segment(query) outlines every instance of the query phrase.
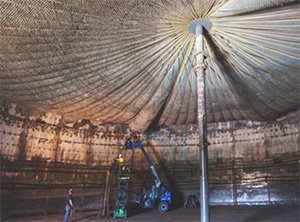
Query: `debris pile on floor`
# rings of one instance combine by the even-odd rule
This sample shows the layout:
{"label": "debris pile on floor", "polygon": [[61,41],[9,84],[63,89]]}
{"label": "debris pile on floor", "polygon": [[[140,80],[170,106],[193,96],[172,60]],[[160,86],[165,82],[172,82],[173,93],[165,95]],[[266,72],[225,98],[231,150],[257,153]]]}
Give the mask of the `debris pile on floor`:
{"label": "debris pile on floor", "polygon": [[191,194],[193,195],[189,195],[185,202],[184,207],[185,208],[193,208],[200,207],[199,199],[197,194]]}

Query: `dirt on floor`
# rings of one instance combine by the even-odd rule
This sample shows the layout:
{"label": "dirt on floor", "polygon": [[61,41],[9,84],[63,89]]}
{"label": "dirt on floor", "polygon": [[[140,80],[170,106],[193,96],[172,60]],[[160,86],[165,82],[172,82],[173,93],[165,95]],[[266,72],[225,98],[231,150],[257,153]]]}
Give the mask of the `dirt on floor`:
{"label": "dirt on floor", "polygon": [[[210,206],[210,222],[299,222],[299,205],[285,205],[281,206]],[[77,212],[73,219],[69,222],[81,221],[96,222],[102,221],[105,222],[200,222],[200,208],[179,208],[168,211],[170,212],[162,214],[156,209],[136,211],[132,211],[128,218],[108,219],[97,216],[97,212]],[[28,222],[58,222],[63,221],[64,215],[50,215],[46,217],[34,217],[18,218],[6,220],[1,221]]]}

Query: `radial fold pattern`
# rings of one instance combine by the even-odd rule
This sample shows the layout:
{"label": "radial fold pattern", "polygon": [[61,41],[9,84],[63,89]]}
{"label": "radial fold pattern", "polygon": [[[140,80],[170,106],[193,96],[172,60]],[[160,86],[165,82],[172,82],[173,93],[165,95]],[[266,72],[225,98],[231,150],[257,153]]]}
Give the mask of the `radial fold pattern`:
{"label": "radial fold pattern", "polygon": [[212,28],[205,38],[207,98],[207,106],[208,122],[214,122],[246,119],[260,121],[274,119],[291,111],[299,109],[299,1],[285,0],[201,0],[92,0],[88,1],[76,0],[0,0],[0,41],[1,100],[13,102],[30,108],[61,114],[68,121],[77,121],[81,119],[89,119],[98,123],[126,123],[133,129],[144,130],[151,126],[163,126],[197,124],[197,101],[196,78],[194,70],[195,62],[195,36],[187,31],[188,24],[195,19],[202,18],[209,19],[212,23]]}

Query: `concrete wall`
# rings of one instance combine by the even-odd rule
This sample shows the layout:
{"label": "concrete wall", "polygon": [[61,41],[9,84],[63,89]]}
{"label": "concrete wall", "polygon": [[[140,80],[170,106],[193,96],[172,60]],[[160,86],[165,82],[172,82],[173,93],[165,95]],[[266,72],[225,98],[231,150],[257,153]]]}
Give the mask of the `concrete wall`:
{"label": "concrete wall", "polygon": [[[123,125],[98,125],[87,120],[83,120],[77,123],[66,123],[61,116],[50,114],[33,114],[12,104],[6,104],[3,108],[0,116],[1,194],[1,217],[7,217],[20,214],[42,214],[63,212],[66,192],[70,186],[75,190],[76,203],[79,210],[87,210],[98,209],[103,206],[103,201],[106,173],[114,157],[118,154],[120,147],[130,133],[130,129]],[[299,199],[299,182],[298,171],[299,149],[299,117],[291,115],[278,122],[257,123],[246,121],[214,124],[210,124],[208,134],[209,144],[209,172],[210,200],[211,204],[255,204],[296,203]],[[174,192],[174,199],[183,201],[190,194],[197,194],[199,187],[199,156],[197,127],[191,125],[189,128],[165,129],[143,135],[142,140],[150,157],[156,165],[168,187]],[[147,183],[152,184],[153,180],[140,150],[124,151],[125,158],[131,161],[133,169],[133,174],[130,184],[130,198],[133,199],[136,193]]]}
{"label": "concrete wall", "polygon": [[87,120],[83,120],[77,123],[65,123],[61,117],[50,114],[45,116],[36,114],[32,115],[23,109],[13,105],[4,106],[0,116],[0,136],[1,180],[1,216],[5,217],[28,214],[47,213],[64,213],[66,193],[70,186],[73,188],[75,197],[76,205],[79,210],[87,210],[98,209],[102,207],[106,173],[113,160],[119,153],[119,146],[125,139],[125,135],[128,135],[126,126],[116,125],[95,126]]}
{"label": "concrete wall", "polygon": [[[260,123],[256,122],[246,121],[210,124],[208,131],[209,180],[210,194],[210,203],[217,205],[254,205],[298,203],[299,197],[299,119],[294,116],[281,121]],[[194,128],[189,129],[183,129],[171,132],[166,130],[149,135],[149,141],[159,155],[164,165],[169,179],[169,183],[176,186],[176,190],[183,192],[185,199],[188,194],[199,194],[199,159],[198,136]]]}

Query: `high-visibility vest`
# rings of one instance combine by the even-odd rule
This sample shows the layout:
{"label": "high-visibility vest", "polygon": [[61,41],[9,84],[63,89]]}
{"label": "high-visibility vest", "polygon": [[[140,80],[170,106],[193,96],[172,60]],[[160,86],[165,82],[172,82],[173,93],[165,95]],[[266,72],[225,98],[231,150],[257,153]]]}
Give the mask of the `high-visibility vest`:
{"label": "high-visibility vest", "polygon": [[120,157],[119,156],[118,160],[121,165],[124,161],[124,158]]}

